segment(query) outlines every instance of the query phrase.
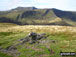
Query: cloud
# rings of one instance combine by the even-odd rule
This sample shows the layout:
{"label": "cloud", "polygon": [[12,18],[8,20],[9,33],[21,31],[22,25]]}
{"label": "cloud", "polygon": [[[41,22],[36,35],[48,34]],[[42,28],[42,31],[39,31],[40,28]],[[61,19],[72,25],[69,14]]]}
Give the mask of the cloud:
{"label": "cloud", "polygon": [[22,0],[10,0],[12,1],[8,2],[8,6],[14,7],[15,6],[21,5],[22,4]]}
{"label": "cloud", "polygon": [[47,8],[54,8],[54,7],[58,8],[63,7],[67,7],[64,5],[67,5],[67,1],[69,0],[31,0],[36,3],[37,3],[37,7],[44,8],[42,7]]}
{"label": "cloud", "polygon": [[9,9],[14,8],[20,6],[29,7],[30,6],[34,6],[40,8],[56,8],[66,10],[72,9],[70,10],[75,9],[76,9],[75,5],[76,7],[76,1],[74,0],[0,0],[0,9]]}

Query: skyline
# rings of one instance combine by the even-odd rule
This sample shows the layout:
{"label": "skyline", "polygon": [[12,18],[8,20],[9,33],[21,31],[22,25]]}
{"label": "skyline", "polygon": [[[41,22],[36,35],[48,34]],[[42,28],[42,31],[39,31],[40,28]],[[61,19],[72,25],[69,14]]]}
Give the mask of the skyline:
{"label": "skyline", "polygon": [[45,8],[54,8],[62,10],[75,11],[76,11],[76,0],[1,0],[0,3],[0,11],[3,11],[12,9],[20,6],[25,7],[34,7],[42,9]]}

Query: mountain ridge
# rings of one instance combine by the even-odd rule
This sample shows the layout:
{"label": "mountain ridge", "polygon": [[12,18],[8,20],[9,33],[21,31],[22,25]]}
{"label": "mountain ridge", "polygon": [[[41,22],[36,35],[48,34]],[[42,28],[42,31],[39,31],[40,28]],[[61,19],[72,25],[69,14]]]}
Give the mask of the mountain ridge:
{"label": "mountain ridge", "polygon": [[50,9],[40,9],[33,7],[19,7],[15,8],[10,10],[11,11],[6,11],[0,12],[0,22],[14,23],[21,25],[65,25],[76,26],[76,12],[72,11],[64,11],[57,9],[54,8]]}

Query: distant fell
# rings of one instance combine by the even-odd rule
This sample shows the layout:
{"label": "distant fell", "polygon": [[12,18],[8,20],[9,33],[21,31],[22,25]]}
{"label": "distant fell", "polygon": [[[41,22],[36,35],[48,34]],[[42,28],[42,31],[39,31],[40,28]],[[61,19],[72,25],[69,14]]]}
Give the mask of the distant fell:
{"label": "distant fell", "polygon": [[76,26],[76,12],[72,11],[65,11],[53,8],[51,9],[39,9],[35,7],[19,7],[12,9],[8,11],[0,11],[0,22],[4,23],[2,22],[6,23],[4,22],[9,23],[13,23],[21,25],[58,25],[71,26]]}
{"label": "distant fell", "polygon": [[35,7],[18,7],[10,10],[15,11],[21,11],[24,10],[22,11],[27,10],[33,10],[38,8]]}

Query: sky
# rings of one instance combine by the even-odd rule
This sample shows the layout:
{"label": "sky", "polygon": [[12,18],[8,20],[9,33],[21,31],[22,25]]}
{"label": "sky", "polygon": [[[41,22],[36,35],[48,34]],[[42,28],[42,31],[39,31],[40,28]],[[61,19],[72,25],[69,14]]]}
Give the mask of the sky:
{"label": "sky", "polygon": [[54,8],[63,10],[76,11],[76,0],[0,0],[0,11],[9,10],[13,8],[20,7],[18,6],[27,7],[33,7],[31,6],[42,9],[45,8]]}

